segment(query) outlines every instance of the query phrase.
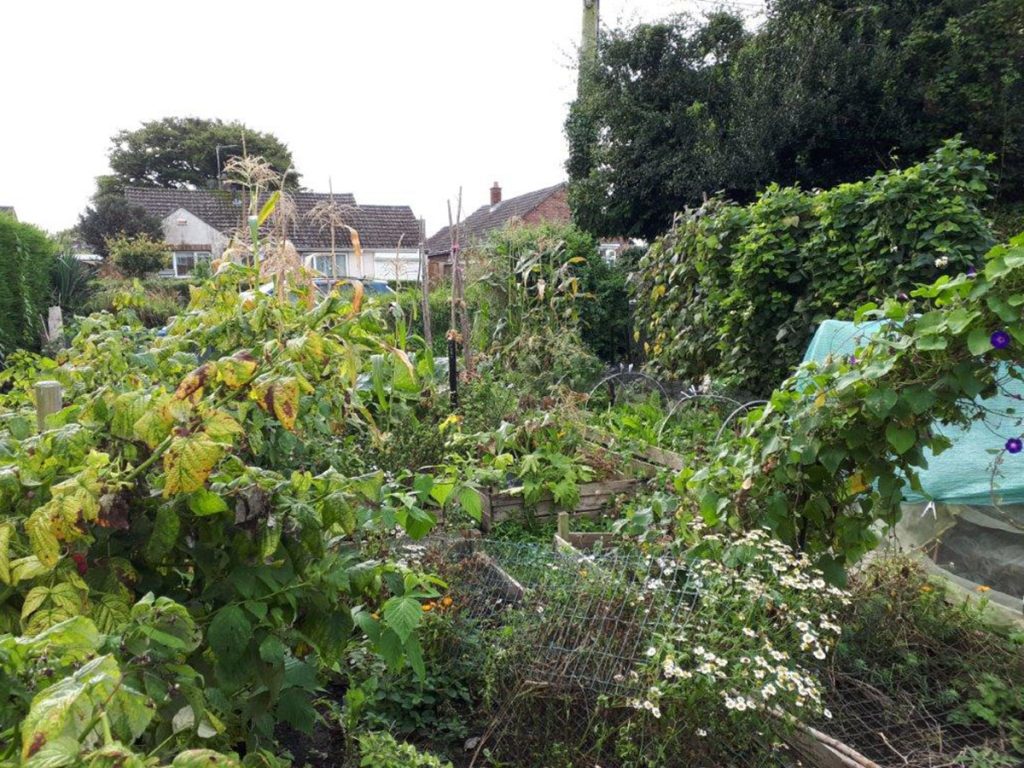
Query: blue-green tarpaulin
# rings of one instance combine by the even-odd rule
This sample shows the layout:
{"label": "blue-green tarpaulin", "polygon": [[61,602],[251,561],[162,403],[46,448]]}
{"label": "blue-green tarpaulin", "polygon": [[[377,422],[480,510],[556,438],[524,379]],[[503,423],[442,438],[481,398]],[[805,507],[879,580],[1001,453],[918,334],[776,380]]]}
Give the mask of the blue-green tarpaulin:
{"label": "blue-green tarpaulin", "polygon": [[[922,486],[927,495],[923,496],[906,487],[903,494],[908,502],[918,502],[931,500],[957,504],[992,505],[994,492],[998,504],[1024,504],[1024,452],[1016,454],[1003,453],[1007,438],[1021,436],[1024,402],[1016,398],[1024,395],[1024,383],[1004,376],[1002,390],[997,396],[980,400],[990,413],[985,420],[974,423],[967,429],[946,425],[936,425],[936,431],[951,439],[952,447],[935,456],[926,451],[929,466],[919,472]],[[859,323],[827,319],[818,329],[808,347],[804,360],[823,362],[829,357],[848,357],[867,342],[880,326],[879,322]],[[995,460],[1002,455],[1002,464],[993,478]]]}

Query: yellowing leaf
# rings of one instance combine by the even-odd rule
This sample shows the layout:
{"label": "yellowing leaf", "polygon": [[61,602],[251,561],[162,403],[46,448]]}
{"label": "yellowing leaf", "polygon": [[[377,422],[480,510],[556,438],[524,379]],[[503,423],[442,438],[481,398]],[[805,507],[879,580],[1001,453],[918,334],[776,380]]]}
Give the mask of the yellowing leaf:
{"label": "yellowing leaf", "polygon": [[298,412],[299,390],[298,382],[293,378],[283,378],[265,382],[258,388],[253,390],[250,396],[258,403],[263,410],[274,415],[286,429],[293,430]]}
{"label": "yellowing leaf", "polygon": [[198,401],[202,396],[203,390],[211,374],[211,365],[206,363],[187,374],[178,387],[174,394],[175,400],[187,400],[194,403]]}
{"label": "yellowing leaf", "polygon": [[173,425],[173,420],[164,407],[151,404],[151,407],[134,423],[133,432],[135,437],[145,442],[149,448],[153,449],[167,437]]}
{"label": "yellowing leaf", "polygon": [[112,404],[113,416],[111,423],[111,431],[114,436],[124,439],[131,439],[135,438],[134,429],[136,422],[146,414],[150,403],[150,398],[143,392],[129,392],[119,395]]}
{"label": "yellowing leaf", "polygon": [[163,461],[166,477],[163,494],[166,497],[180,493],[189,493],[203,487],[206,480],[224,453],[222,447],[207,434],[200,432],[186,437],[176,437],[163,457]]}
{"label": "yellowing leaf", "polygon": [[13,526],[7,522],[0,525],[0,583],[11,585],[11,579],[9,555],[9,544],[13,531]]}
{"label": "yellowing leaf", "polygon": [[37,556],[32,555],[10,561],[10,573],[12,585],[35,578],[37,576],[45,574],[52,570],[52,566],[47,566],[42,563]]}
{"label": "yellowing leaf", "polygon": [[869,486],[866,484],[862,473],[858,472],[849,477],[849,489],[851,493],[861,493],[868,490]]}
{"label": "yellowing leaf", "polygon": [[217,361],[217,376],[228,388],[238,389],[251,379],[257,368],[257,361],[248,351],[242,351],[230,357],[224,357]]}
{"label": "yellowing leaf", "polygon": [[214,442],[232,445],[236,435],[242,434],[243,428],[230,414],[220,410],[215,410],[203,416],[203,430]]}

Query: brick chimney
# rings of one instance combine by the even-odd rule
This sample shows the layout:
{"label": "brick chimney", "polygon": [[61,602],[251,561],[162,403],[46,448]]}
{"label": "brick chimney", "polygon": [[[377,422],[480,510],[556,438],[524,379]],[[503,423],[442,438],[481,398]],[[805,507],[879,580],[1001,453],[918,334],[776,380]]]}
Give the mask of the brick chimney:
{"label": "brick chimney", "polygon": [[493,206],[499,204],[502,199],[502,190],[497,181],[494,184],[490,190],[490,204]]}

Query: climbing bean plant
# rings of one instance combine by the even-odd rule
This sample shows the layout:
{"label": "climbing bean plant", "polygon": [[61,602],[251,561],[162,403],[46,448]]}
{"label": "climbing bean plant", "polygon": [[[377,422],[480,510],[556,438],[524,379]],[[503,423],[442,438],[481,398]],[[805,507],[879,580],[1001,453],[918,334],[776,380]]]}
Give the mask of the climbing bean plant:
{"label": "climbing bean plant", "polygon": [[952,139],[921,164],[822,191],[770,185],[753,203],[743,206],[715,197],[699,209],[678,216],[675,226],[650,248],[633,276],[638,334],[644,339],[650,365],[663,376],[695,380],[708,374],[721,383],[758,393],[768,393],[792,372],[818,322],[829,317],[849,317],[857,306],[970,267],[995,243],[981,208],[988,198],[988,157]]}
{"label": "climbing bean plant", "polygon": [[[983,268],[953,277],[945,276],[907,296],[860,307],[857,319],[883,319],[882,329],[851,357],[803,365],[771,395],[769,404],[748,418],[741,436],[700,471],[687,470],[678,477],[678,486],[690,490],[692,504],[680,511],[684,517],[701,514],[708,523],[736,528],[766,526],[784,541],[815,554],[834,579],[842,579],[842,569],[876,545],[877,522],[893,523],[898,519],[904,484],[920,491],[917,470],[926,464],[926,449],[940,453],[949,443],[934,427],[938,424],[966,425],[987,415],[975,400],[995,393],[1004,377],[1022,378],[1024,353],[1024,239],[1022,235],[988,252]],[[992,437],[997,460],[1019,460],[1022,445],[1019,433]]]}

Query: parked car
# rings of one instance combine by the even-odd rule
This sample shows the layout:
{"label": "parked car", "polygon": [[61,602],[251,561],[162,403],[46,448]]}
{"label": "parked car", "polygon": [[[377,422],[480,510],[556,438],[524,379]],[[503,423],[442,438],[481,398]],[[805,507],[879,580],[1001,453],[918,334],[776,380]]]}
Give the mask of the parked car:
{"label": "parked car", "polygon": [[331,278],[327,277],[316,277],[313,282],[319,294],[324,297],[337,285],[343,293],[347,290],[351,290],[351,283],[358,282],[362,284],[365,296],[383,296],[392,295],[396,293],[385,281],[369,280],[352,277]]}

